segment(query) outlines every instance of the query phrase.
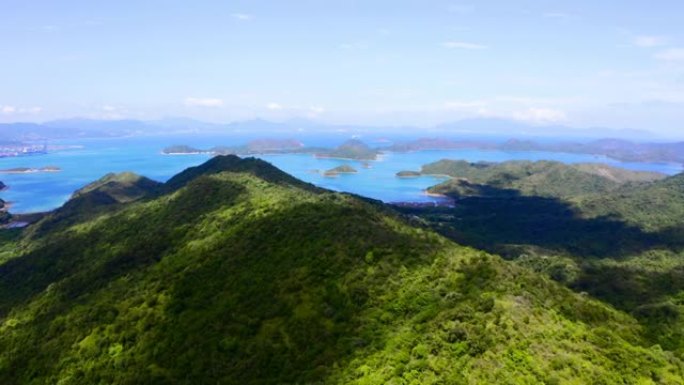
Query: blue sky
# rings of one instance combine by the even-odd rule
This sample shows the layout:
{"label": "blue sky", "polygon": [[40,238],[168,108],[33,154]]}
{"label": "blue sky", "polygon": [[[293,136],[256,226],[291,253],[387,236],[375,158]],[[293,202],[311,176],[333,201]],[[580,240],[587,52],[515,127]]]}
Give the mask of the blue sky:
{"label": "blue sky", "polygon": [[489,117],[513,119],[537,124],[558,123],[580,127],[599,126],[647,129],[671,135],[684,132],[684,2],[677,0],[577,1],[508,0],[460,2],[436,1],[172,1],[0,0],[0,121],[39,121],[77,116],[108,119],[127,118],[154,119],[170,115],[224,122],[258,117],[281,120],[300,116],[325,122],[394,125],[402,124],[425,125],[466,118]]}

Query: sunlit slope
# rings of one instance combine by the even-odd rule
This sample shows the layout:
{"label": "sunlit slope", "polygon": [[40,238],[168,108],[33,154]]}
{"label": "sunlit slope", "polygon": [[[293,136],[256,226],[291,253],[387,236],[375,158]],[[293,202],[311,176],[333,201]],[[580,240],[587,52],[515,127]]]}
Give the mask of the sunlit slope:
{"label": "sunlit slope", "polygon": [[614,191],[626,185],[639,185],[665,178],[665,174],[631,171],[597,163],[569,164],[552,161],[510,161],[499,163],[471,163],[461,160],[449,160],[445,159],[422,166],[421,174],[438,174],[450,176],[454,178],[431,188],[430,192],[456,196],[501,196],[495,192],[479,189],[473,191],[473,187],[486,186],[503,192],[514,190],[521,195],[560,198],[573,198],[580,195],[593,194],[603,194]]}
{"label": "sunlit slope", "polygon": [[344,384],[517,383],[682,383],[682,363],[662,349],[645,344],[638,324],[629,316],[483,252],[458,246],[427,230],[412,226],[380,204],[315,188],[293,178],[260,160],[216,157],[205,164],[182,173],[154,191],[135,200],[109,205],[67,226],[57,226],[41,234],[29,229],[15,247],[22,254],[0,265],[0,384],[160,384],[293,384],[316,383]]}

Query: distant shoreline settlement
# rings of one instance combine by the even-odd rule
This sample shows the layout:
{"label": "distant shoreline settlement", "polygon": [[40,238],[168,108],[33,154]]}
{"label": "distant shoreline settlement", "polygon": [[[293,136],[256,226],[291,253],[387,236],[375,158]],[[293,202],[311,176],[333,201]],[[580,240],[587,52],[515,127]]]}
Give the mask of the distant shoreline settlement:
{"label": "distant shoreline settlement", "polygon": [[47,144],[38,145],[36,144],[5,144],[0,146],[0,158],[12,157],[25,156],[36,155],[40,155],[47,154],[48,150]]}

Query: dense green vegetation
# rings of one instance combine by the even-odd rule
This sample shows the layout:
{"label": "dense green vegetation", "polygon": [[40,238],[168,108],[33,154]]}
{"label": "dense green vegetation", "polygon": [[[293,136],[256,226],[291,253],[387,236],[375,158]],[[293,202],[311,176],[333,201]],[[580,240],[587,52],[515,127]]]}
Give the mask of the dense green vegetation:
{"label": "dense green vegetation", "polygon": [[357,139],[351,139],[332,150],[321,152],[317,155],[324,157],[340,158],[358,160],[375,160],[379,154],[379,151],[370,147],[363,142]]}
{"label": "dense green vegetation", "polygon": [[111,173],[92,183],[76,191],[68,202],[56,210],[50,213],[42,220],[27,231],[27,235],[45,235],[62,228],[66,228],[76,223],[93,217],[97,214],[112,212],[121,208],[121,204],[132,202],[156,193],[163,186],[159,183],[132,173],[125,172],[117,174]]}
{"label": "dense green vegetation", "polygon": [[352,167],[348,165],[342,165],[328,170],[324,172],[325,177],[326,176],[335,176],[339,174],[344,174],[357,173],[358,171]]}
{"label": "dense green vegetation", "polygon": [[11,258],[0,258],[0,384],[138,384],[142,383],[221,384],[421,384],[522,383],[683,384],[684,366],[681,356],[654,344],[651,334],[633,316],[584,295],[577,294],[542,275],[474,249],[459,246],[416,223],[411,224],[380,203],[322,190],[293,178],[262,161],[225,156],[184,171],[162,186],[145,184],[144,194],[134,193],[141,177],[111,177],[78,193],[72,201],[96,194],[118,197],[116,202],[90,206],[69,223],[51,221],[49,216],[24,231],[3,232],[0,238],[0,257],[11,252]]}
{"label": "dense green vegetation", "polygon": [[433,171],[438,170],[458,177],[433,187],[429,190],[456,198],[455,208],[399,208],[406,213],[420,217],[441,233],[461,243],[500,254],[520,265],[545,274],[579,292],[586,292],[635,316],[646,330],[651,340],[680,355],[684,354],[684,226],[684,174],[666,178],[642,174],[586,165],[560,167],[546,162],[509,162],[498,165],[443,161],[423,168]]}
{"label": "dense green vegetation", "polygon": [[421,174],[445,175],[455,178],[432,188],[431,192],[444,194],[455,193],[459,196],[470,191],[479,195],[485,193],[480,186],[484,185],[496,189],[493,193],[498,193],[506,189],[512,189],[523,195],[544,197],[567,198],[585,194],[603,193],[615,190],[628,183],[636,184],[663,179],[665,175],[648,172],[638,172],[621,169],[601,164],[581,164],[569,165],[552,161],[512,161],[500,163],[471,163],[464,161],[443,160],[422,166]]}
{"label": "dense green vegetation", "polygon": [[[8,223],[11,219],[12,215],[8,212],[7,207],[7,203],[2,199],[0,199],[0,225]],[[0,192],[8,187],[2,182],[0,182]]]}

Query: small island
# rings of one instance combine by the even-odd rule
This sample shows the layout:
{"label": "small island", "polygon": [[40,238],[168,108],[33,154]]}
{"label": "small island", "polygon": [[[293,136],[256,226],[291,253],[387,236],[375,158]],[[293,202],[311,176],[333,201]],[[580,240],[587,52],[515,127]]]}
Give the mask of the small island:
{"label": "small island", "polygon": [[333,158],[353,160],[360,160],[364,161],[377,159],[380,152],[377,150],[370,147],[358,139],[351,139],[334,149],[328,151],[315,153],[317,158]]}
{"label": "small island", "polygon": [[192,155],[203,154],[208,153],[208,151],[202,150],[186,145],[175,145],[164,148],[162,151],[163,154],[168,155]]}
{"label": "small island", "polygon": [[348,165],[342,165],[326,171],[324,172],[324,176],[329,177],[334,177],[340,174],[350,174],[357,173],[358,171],[352,167]]}
{"label": "small island", "polygon": [[396,177],[403,178],[414,178],[419,177],[422,175],[421,172],[415,171],[401,171],[397,173],[396,172]]}
{"label": "small island", "polygon": [[[16,174],[39,173],[58,172],[62,171],[61,168],[54,166],[48,166],[40,168],[33,168],[23,167],[6,169],[0,170],[0,174]],[[2,188],[0,185],[0,191]]]}

